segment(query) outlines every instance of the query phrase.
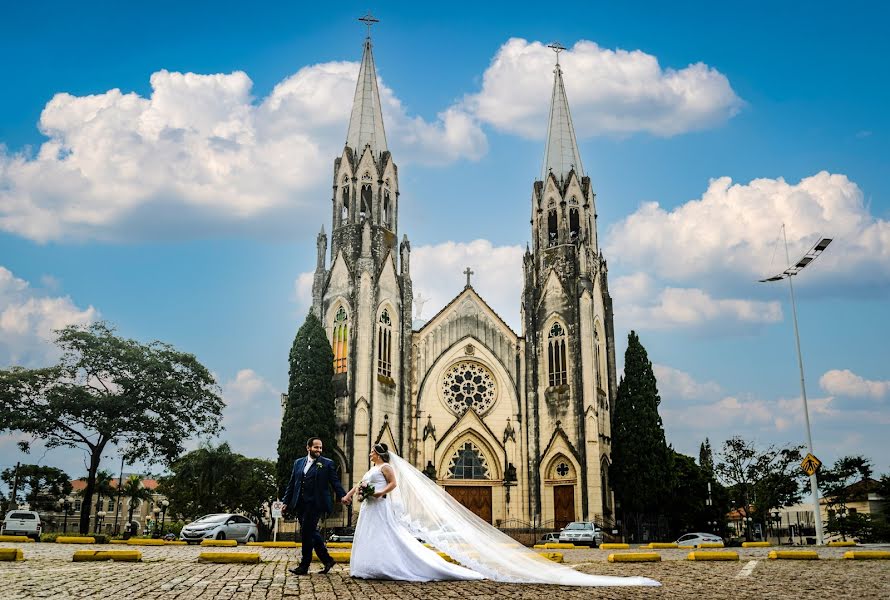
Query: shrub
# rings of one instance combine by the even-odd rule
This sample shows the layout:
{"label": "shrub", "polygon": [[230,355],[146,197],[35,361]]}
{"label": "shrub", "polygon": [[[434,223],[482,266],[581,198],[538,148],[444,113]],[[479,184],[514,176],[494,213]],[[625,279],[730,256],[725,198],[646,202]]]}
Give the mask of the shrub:
{"label": "shrub", "polygon": [[57,537],[61,536],[66,534],[59,532],[52,532],[50,533],[45,533],[41,534],[40,538],[40,542],[50,543],[54,543]]}

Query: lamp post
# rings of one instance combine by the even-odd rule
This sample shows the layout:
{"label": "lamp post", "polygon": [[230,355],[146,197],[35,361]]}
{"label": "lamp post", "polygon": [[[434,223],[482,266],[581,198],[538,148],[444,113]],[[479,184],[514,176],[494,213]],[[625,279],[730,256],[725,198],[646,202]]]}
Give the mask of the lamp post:
{"label": "lamp post", "polygon": [[777,538],[777,542],[781,545],[781,513],[776,510],[773,514],[773,518],[776,524],[776,532],[775,534]]}
{"label": "lamp post", "polygon": [[105,515],[106,517],[106,511],[100,510],[98,511],[97,512],[97,528],[96,528],[98,533],[101,533],[101,529],[102,523],[104,520]]}
{"label": "lamp post", "polygon": [[154,518],[152,525],[152,537],[157,537],[158,527],[158,516],[162,510],[156,506],[152,511]]}
{"label": "lamp post", "polygon": [[169,501],[165,499],[161,501],[161,524],[160,533],[162,537],[164,534],[165,515],[169,505]]}
{"label": "lamp post", "polygon": [[73,505],[73,498],[69,496],[60,498],[56,502],[62,507],[63,513],[63,532],[67,534],[67,520],[70,513],[71,506]]}
{"label": "lamp post", "polygon": [[[822,238],[796,263],[777,275],[761,280],[760,283],[778,281],[784,279],[788,279],[791,301],[794,330],[800,377],[803,408],[809,453],[815,455],[812,440],[805,385],[805,381],[795,301],[792,278],[819,256],[828,246],[832,242],[832,238]],[[817,477],[814,471],[810,477],[814,516],[816,528],[816,540],[818,545],[822,545],[824,541]],[[788,253],[787,240],[784,223],[782,229],[786,255],[786,260],[790,265],[790,257]]]}

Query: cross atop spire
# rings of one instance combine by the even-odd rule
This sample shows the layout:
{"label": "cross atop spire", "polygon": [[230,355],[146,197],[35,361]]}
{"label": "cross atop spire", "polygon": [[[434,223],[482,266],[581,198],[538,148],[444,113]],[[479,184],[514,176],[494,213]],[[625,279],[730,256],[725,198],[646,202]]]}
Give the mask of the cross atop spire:
{"label": "cross atop spire", "polygon": [[554,42],[548,46],[556,53],[556,65],[554,71],[554,81],[549,119],[548,132],[541,180],[545,180],[551,171],[558,180],[567,177],[570,171],[574,170],[579,177],[584,174],[565,90],[559,59],[559,54],[566,49],[558,42]]}
{"label": "cross atop spire", "polygon": [[371,27],[379,21],[369,13],[358,20],[367,26],[368,33],[364,43],[364,48],[347,135],[346,145],[353,149],[357,156],[361,156],[366,146],[370,144],[372,151],[376,154],[387,150],[380,97],[370,35]]}
{"label": "cross atop spire", "polygon": [[471,275],[475,274],[475,272],[469,267],[467,267],[465,271],[462,272],[467,276],[467,281],[466,286],[467,288],[471,287]]}

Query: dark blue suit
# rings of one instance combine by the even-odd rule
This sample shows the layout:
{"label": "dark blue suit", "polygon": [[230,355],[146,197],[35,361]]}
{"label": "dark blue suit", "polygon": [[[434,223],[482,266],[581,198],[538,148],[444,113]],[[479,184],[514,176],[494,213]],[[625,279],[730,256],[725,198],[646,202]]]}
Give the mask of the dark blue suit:
{"label": "dark blue suit", "polygon": [[334,510],[330,491],[332,487],[339,501],[346,493],[341,484],[332,460],[320,456],[304,475],[304,470],[308,457],[304,456],[294,462],[291,477],[282,499],[289,511],[295,513],[300,521],[302,545],[302,559],[300,565],[300,569],[309,569],[313,548],[321,561],[326,564],[331,562],[331,558],[317,529],[319,519],[324,515],[329,514]]}

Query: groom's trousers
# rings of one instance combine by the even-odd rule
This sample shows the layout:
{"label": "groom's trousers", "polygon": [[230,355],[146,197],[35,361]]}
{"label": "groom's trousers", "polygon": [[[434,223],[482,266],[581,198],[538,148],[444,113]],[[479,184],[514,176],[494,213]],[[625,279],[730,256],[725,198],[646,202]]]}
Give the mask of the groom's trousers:
{"label": "groom's trousers", "polygon": [[297,508],[301,531],[302,547],[302,557],[300,565],[300,569],[308,569],[311,564],[313,549],[323,564],[328,564],[332,560],[325,545],[322,537],[318,529],[318,522],[321,516],[320,514],[314,507],[298,505]]}

